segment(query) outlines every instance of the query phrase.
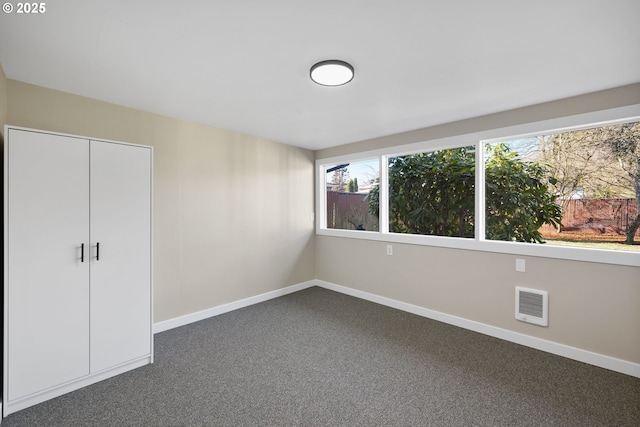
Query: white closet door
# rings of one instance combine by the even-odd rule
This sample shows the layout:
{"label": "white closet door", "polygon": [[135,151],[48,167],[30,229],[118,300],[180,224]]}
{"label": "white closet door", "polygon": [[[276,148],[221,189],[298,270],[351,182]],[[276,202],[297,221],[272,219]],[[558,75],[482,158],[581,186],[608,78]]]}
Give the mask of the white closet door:
{"label": "white closet door", "polygon": [[[10,129],[7,140],[8,147],[8,250],[8,315],[7,368],[8,380],[7,400],[11,401],[89,374],[89,267],[88,248],[89,226],[88,141],[70,137],[56,136],[35,132]],[[81,262],[81,244],[85,244],[84,262]]]}
{"label": "white closet door", "polygon": [[150,354],[151,348],[151,181],[151,149],[114,143],[91,141],[91,331],[91,371],[96,372]]}

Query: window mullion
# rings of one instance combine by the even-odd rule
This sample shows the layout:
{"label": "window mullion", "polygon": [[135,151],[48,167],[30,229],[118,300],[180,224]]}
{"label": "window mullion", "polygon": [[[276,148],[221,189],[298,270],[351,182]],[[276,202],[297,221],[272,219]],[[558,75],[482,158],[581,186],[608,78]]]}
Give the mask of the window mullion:
{"label": "window mullion", "polygon": [[316,216],[316,225],[317,229],[327,229],[327,207],[326,194],[327,188],[326,169],[326,165],[322,165],[317,168],[318,176],[318,193],[316,199],[318,209],[318,213]]}
{"label": "window mullion", "polygon": [[486,213],[485,204],[485,170],[484,147],[484,143],[480,141],[476,143],[475,178],[475,228],[474,230],[475,240],[480,241],[485,240],[485,217]]}
{"label": "window mullion", "polygon": [[380,167],[379,198],[379,229],[381,234],[389,234],[389,201],[388,168],[389,164],[388,157],[384,155],[380,157]]}

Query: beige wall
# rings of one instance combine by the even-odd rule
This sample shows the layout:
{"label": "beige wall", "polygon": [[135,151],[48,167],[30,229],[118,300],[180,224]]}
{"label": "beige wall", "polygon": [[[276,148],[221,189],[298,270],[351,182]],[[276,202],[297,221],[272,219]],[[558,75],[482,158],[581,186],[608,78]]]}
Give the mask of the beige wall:
{"label": "beige wall", "polygon": [[7,79],[7,122],[13,125],[154,146],[154,322],[161,321],[314,279],[313,198],[313,152],[228,131],[161,116]]}
{"label": "beige wall", "polygon": [[[394,256],[386,256],[386,242],[318,236],[316,240],[316,275],[319,279],[489,325],[640,364],[640,268],[519,256],[526,260],[526,273],[515,272],[515,255],[429,247],[394,243]],[[316,159],[393,146],[587,112],[640,103],[640,83],[630,86],[488,116],[342,146],[316,152]],[[541,327],[520,322],[514,319],[514,289],[516,285],[549,291],[549,327]]]}

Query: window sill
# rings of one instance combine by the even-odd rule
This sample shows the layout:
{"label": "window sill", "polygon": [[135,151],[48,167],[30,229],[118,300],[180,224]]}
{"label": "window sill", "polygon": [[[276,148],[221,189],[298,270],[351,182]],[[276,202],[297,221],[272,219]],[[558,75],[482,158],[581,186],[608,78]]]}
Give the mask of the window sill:
{"label": "window sill", "polygon": [[541,257],[562,260],[601,263],[625,266],[640,267],[640,252],[607,250],[588,248],[580,248],[557,246],[546,244],[537,244],[514,242],[492,241],[473,239],[458,238],[391,233],[384,233],[368,231],[346,230],[317,228],[316,235],[344,238],[349,238],[394,243],[455,249],[497,253],[513,255]]}

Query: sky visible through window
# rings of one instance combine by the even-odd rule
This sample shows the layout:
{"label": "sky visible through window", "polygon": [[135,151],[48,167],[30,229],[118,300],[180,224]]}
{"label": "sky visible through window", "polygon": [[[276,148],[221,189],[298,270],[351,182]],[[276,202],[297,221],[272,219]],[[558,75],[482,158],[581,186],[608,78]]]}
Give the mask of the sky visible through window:
{"label": "sky visible through window", "polygon": [[357,192],[363,192],[368,193],[373,185],[377,184],[380,175],[379,168],[379,159],[370,159],[372,160],[359,161],[329,165],[326,170],[330,170],[337,166],[344,164],[345,166],[342,173],[336,173],[336,171],[327,172],[327,184],[334,184],[341,179],[345,180],[343,185],[347,185],[349,180],[356,179],[359,187]]}

